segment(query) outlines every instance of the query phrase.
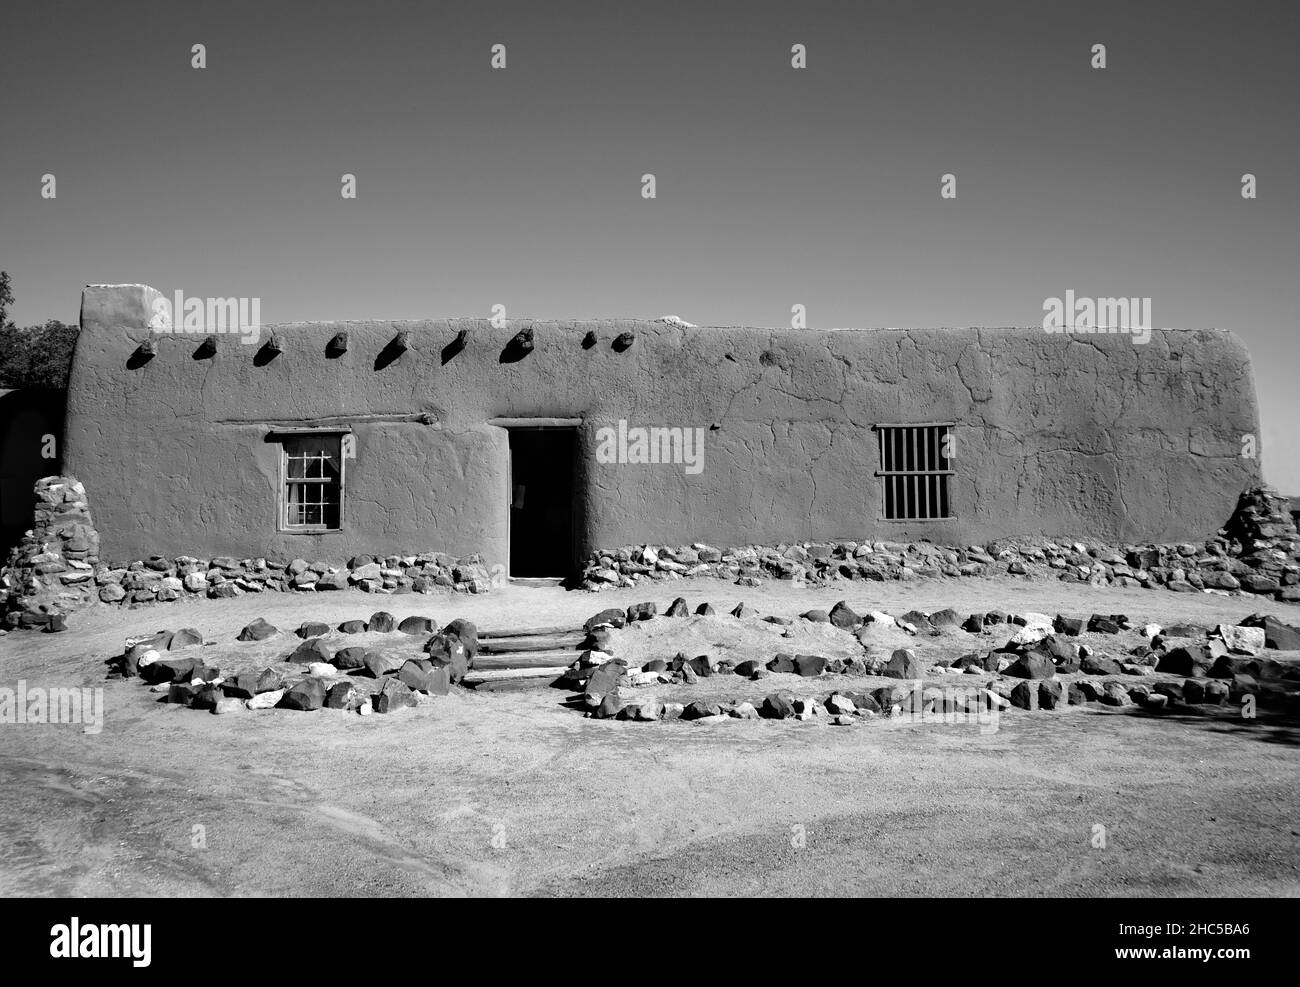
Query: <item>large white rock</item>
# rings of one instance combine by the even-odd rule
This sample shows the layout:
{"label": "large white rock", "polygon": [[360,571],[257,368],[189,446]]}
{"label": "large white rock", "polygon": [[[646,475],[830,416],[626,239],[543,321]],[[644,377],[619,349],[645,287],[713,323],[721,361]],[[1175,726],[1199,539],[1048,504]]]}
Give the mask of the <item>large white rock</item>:
{"label": "large white rock", "polygon": [[1266,636],[1263,628],[1249,627],[1221,624],[1216,628],[1217,632],[1232,653],[1253,656],[1266,646]]}

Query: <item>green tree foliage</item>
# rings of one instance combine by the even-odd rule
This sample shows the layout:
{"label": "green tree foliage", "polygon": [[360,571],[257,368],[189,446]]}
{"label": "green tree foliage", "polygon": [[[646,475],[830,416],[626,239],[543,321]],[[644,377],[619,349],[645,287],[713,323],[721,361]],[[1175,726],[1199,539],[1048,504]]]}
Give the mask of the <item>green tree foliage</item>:
{"label": "green tree foliage", "polygon": [[0,388],[66,388],[78,327],[49,319],[42,325],[23,328],[15,325],[8,314],[14,302],[11,279],[7,272],[0,271]]}

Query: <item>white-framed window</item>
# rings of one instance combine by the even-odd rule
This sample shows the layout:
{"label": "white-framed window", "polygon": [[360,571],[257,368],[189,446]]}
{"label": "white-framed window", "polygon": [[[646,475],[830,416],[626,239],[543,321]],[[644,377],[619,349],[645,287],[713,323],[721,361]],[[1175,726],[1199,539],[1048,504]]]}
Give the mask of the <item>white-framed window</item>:
{"label": "white-framed window", "polygon": [[334,531],[342,528],[344,489],[344,446],[347,435],[343,432],[322,430],[284,433],[277,436],[281,448],[280,529],[288,531]]}
{"label": "white-framed window", "polygon": [[952,463],[952,422],[943,423],[891,424],[875,425],[879,447],[879,468],[875,474],[881,479],[882,520],[936,520],[954,517],[950,493],[950,479],[954,474]]}

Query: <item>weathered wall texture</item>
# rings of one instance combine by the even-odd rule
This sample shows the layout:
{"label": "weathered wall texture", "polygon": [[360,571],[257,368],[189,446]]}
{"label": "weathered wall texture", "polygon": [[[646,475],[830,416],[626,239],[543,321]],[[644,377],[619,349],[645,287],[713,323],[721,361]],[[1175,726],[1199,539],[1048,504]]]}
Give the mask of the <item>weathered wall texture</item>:
{"label": "weathered wall texture", "polygon": [[[508,437],[492,418],[582,418],[584,549],[630,544],[704,541],[721,547],[813,539],[931,540],[952,545],[1038,535],[1125,541],[1169,541],[1204,537],[1226,522],[1242,489],[1259,481],[1259,463],[1240,456],[1242,435],[1259,433],[1249,354],[1235,335],[1217,330],[1156,332],[1145,346],[1124,335],[1052,335],[1035,328],[836,331],[695,328],[623,321],[534,324],[536,348],[518,363],[499,362],[504,347],[525,322],[499,329],[482,320],[269,326],[285,351],[265,366],[255,366],[256,347],[223,335],[214,359],[191,357],[204,335],[154,335],[158,356],[133,370],[127,363],[145,338],[151,290],[138,285],[87,288],[70,388],[65,453],[66,471],[83,481],[98,519],[106,560],[184,553],[342,560],[356,552],[482,552],[489,563],[506,559]],[[270,423],[316,423],[328,419],[352,424],[358,455],[347,466],[345,531],[311,535],[277,532],[278,450],[267,439]],[[875,423],[956,421],[955,520],[881,522]],[[597,464],[595,431],[622,419],[634,426],[705,427],[704,472],[690,476],[680,466]],[[410,332],[411,350],[381,369],[375,359],[399,330]],[[346,327],[351,349],[339,359],[325,358],[328,339]],[[469,330],[467,347],[444,365],[440,353],[461,328]],[[630,330],[637,338],[625,353],[610,347],[616,335]],[[599,343],[582,347],[589,329]]]}

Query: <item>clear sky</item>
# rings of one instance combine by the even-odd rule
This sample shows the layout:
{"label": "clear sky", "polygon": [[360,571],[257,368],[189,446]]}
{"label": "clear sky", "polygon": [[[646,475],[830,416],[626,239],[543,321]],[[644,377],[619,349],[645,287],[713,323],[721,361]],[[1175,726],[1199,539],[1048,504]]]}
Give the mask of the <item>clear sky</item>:
{"label": "clear sky", "polygon": [[[1265,476],[1286,492],[1300,495],[1300,345],[1296,325],[1300,304],[1300,3],[1074,2],[502,2],[124,3],[6,0],[0,11],[0,266],[14,277],[16,322],[75,321],[83,283],[146,282],[170,294],[260,297],[262,321],[483,316],[500,303],[511,317],[681,317],[696,324],[784,326],[801,303],[813,327],[1040,325],[1045,298],[1064,295],[1150,297],[1155,326],[1231,328],[1252,350],[1261,405]],[[507,69],[491,70],[490,47],[506,44]],[[942,174],[957,176],[957,199],[939,197]],[[807,69],[790,68],[793,43],[807,45]],[[1242,174],[1257,176],[1258,199],[1241,198]],[[343,173],[357,176],[357,199],[339,196]],[[656,175],[657,199],[641,198],[642,174]],[[207,45],[207,68],[190,67],[194,43]],[[1094,43],[1107,45],[1107,68],[1090,67]],[[45,173],[56,175],[56,199],[40,197]]]}

